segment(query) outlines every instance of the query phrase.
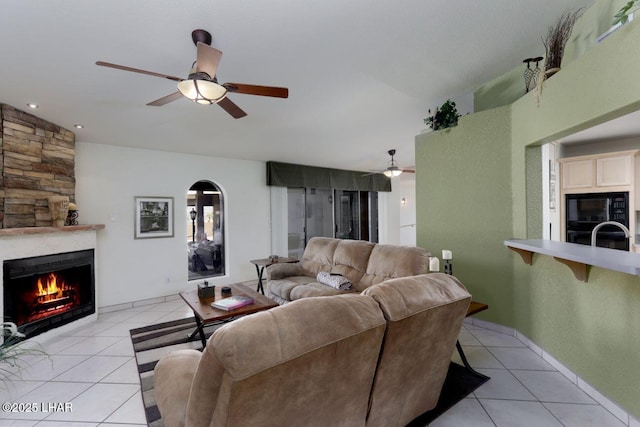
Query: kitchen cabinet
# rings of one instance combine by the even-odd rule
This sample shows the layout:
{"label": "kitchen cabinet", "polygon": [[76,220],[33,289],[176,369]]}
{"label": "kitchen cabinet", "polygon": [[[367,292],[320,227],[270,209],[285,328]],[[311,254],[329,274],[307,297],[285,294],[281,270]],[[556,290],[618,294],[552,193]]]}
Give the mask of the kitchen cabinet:
{"label": "kitchen cabinet", "polygon": [[594,177],[595,163],[593,159],[588,159],[584,160],[577,160],[562,162],[562,179],[563,189],[590,188],[594,186]]}
{"label": "kitchen cabinet", "polygon": [[628,227],[633,235],[630,241],[630,250],[634,252],[640,252],[634,243],[640,246],[640,231],[636,232],[636,228],[640,215],[640,150],[630,150],[625,151],[588,155],[559,159],[560,169],[560,196],[559,200],[560,208],[559,217],[562,218],[560,225],[560,233],[562,242],[567,239],[566,208],[567,195],[594,193],[628,193],[627,205],[629,210],[626,215],[628,219]]}
{"label": "kitchen cabinet", "polygon": [[597,158],[596,161],[596,187],[617,186],[624,186],[633,184],[632,169],[632,155],[624,155],[622,156],[617,156]]}
{"label": "kitchen cabinet", "polygon": [[637,150],[622,152],[561,159],[560,161],[562,172],[562,189],[564,193],[575,193],[612,191],[614,186],[618,190],[630,190],[634,184],[634,167]]}

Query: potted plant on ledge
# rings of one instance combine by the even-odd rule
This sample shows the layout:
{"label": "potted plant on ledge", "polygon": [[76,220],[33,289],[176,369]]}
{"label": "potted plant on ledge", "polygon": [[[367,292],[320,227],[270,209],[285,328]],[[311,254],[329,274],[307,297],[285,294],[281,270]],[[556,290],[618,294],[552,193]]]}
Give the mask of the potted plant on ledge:
{"label": "potted plant on ledge", "polygon": [[429,115],[428,117],[424,119],[424,123],[433,130],[438,130],[457,126],[460,115],[457,110],[455,102],[448,99],[442,106],[436,109],[435,114],[431,115],[431,110],[428,111]]}

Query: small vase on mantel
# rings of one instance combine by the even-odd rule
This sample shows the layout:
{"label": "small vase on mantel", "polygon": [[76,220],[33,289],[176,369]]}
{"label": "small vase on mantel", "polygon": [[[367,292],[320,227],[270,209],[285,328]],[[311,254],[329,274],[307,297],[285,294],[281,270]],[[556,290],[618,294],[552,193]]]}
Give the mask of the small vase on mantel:
{"label": "small vase on mantel", "polygon": [[52,196],[48,198],[49,204],[49,210],[51,215],[52,223],[52,227],[64,227],[67,216],[69,203],[69,196]]}
{"label": "small vase on mantel", "polygon": [[68,206],[68,211],[65,223],[66,226],[74,226],[78,225],[78,221],[77,220],[78,216],[78,212],[77,207],[75,203],[69,203]]}

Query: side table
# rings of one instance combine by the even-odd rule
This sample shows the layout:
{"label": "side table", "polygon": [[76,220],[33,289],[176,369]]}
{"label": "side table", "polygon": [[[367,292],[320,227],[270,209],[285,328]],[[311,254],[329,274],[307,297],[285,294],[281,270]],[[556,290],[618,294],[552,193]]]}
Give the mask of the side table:
{"label": "side table", "polygon": [[295,258],[282,257],[278,257],[277,260],[271,260],[271,258],[252,260],[250,262],[255,265],[258,278],[258,283],[256,291],[261,292],[264,296],[263,282],[262,284],[264,269],[267,267],[274,264],[283,263],[294,263],[300,261]]}

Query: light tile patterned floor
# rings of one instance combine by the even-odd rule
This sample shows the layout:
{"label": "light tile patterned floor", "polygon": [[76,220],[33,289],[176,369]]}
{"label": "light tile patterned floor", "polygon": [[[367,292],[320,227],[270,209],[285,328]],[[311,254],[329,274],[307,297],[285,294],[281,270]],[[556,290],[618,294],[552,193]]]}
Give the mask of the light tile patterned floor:
{"label": "light tile patterned floor", "polygon": [[[36,403],[39,411],[28,413],[0,412],[0,426],[129,426],[146,424],[139,387],[139,382],[128,329],[193,316],[182,300],[140,306],[100,315],[97,321],[43,343],[44,348],[50,355],[50,360],[35,360],[32,366],[22,372],[22,378],[6,385],[0,393],[0,401],[27,404]],[[626,425],[600,405],[516,337],[466,323],[459,337],[471,365],[492,379],[430,425],[437,427],[517,427],[521,426],[622,427]],[[71,403],[72,411],[48,408],[48,403]],[[640,427],[635,420],[631,420],[631,427]],[[460,363],[458,355],[454,353],[453,359]]]}

